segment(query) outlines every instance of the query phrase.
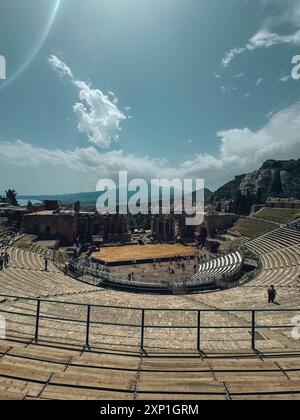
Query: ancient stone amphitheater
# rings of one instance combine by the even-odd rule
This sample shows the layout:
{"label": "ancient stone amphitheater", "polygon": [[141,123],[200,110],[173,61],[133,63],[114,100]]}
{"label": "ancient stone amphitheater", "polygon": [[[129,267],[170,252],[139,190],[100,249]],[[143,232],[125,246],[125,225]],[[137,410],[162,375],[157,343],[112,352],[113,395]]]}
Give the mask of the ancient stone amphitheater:
{"label": "ancient stone amphitheater", "polygon": [[[246,246],[260,256],[263,268],[256,278],[238,287],[218,292],[177,296],[162,296],[125,293],[88,285],[66,276],[50,261],[47,273],[44,270],[44,253],[51,257],[52,251],[33,242],[26,250],[19,246],[18,240],[7,248],[11,257],[10,267],[0,272],[0,315],[6,322],[6,340],[0,340],[0,398],[5,399],[193,399],[296,399],[300,398],[300,343],[293,334],[294,317],[300,315],[299,289],[300,279],[300,233],[293,229],[279,228],[272,232],[247,243]],[[267,302],[266,289],[271,283],[277,287],[279,305],[270,306]]]}

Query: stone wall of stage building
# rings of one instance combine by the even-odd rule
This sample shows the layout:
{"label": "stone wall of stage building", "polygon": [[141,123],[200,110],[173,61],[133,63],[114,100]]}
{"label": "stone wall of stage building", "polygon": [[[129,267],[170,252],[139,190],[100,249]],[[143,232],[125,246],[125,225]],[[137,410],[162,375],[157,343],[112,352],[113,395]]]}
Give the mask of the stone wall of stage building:
{"label": "stone wall of stage building", "polygon": [[181,215],[158,215],[152,217],[151,224],[151,230],[153,238],[158,241],[183,241],[194,240],[195,226],[186,226],[185,217]]}
{"label": "stone wall of stage building", "polygon": [[198,237],[202,227],[186,225],[186,215],[157,215],[152,217],[151,224],[151,230],[153,238],[158,241],[178,241],[178,242],[182,241],[189,242],[194,241]]}
{"label": "stone wall of stage building", "polygon": [[126,218],[121,215],[100,215],[97,213],[83,213],[71,212],[67,213],[61,212],[42,211],[26,215],[23,221],[23,233],[38,235],[48,238],[58,238],[65,242],[72,243],[77,239],[82,243],[87,243],[93,240],[93,236],[101,236],[105,242],[127,241],[129,238]]}
{"label": "stone wall of stage building", "polygon": [[[103,227],[103,240],[107,242],[112,242],[125,241],[129,239],[127,220],[125,216],[121,215],[107,215],[103,217],[102,221]],[[95,223],[94,228],[95,230]]]}
{"label": "stone wall of stage building", "polygon": [[119,241],[124,240],[129,238],[128,234],[127,221],[125,217],[121,215],[101,215],[97,213],[80,213],[78,217],[78,234],[82,240],[83,237],[87,241],[91,240],[95,236],[102,236],[104,241]]}
{"label": "stone wall of stage building", "polygon": [[178,223],[175,217],[169,216],[153,216],[151,222],[151,228],[152,236],[157,240],[164,240],[166,241],[173,240],[180,235],[179,231],[180,229],[178,225]]}
{"label": "stone wall of stage building", "polygon": [[68,243],[72,243],[76,237],[77,231],[77,221],[75,215],[51,214],[46,215],[37,213],[35,214],[24,215],[23,226],[23,232],[30,234],[43,236],[47,238],[58,238]]}
{"label": "stone wall of stage building", "polygon": [[214,236],[217,232],[221,232],[228,229],[232,227],[235,222],[239,219],[239,216],[238,216],[234,214],[222,214],[212,213],[214,214],[209,214],[205,216],[204,221],[204,225],[207,231],[208,236],[210,237],[214,237]]}
{"label": "stone wall of stage building", "polygon": [[60,204],[58,200],[44,200],[43,202],[44,210],[54,211],[59,210],[60,206]]}
{"label": "stone wall of stage building", "polygon": [[222,214],[214,213],[212,214],[205,214],[203,223],[201,225],[189,226],[185,224],[186,217],[177,215],[165,216],[162,215],[153,217],[151,224],[152,235],[156,240],[167,241],[191,241],[199,239],[203,236],[203,230],[205,230],[205,236],[212,237],[218,232],[226,230],[234,225],[234,223],[239,217],[233,214]]}
{"label": "stone wall of stage building", "polygon": [[91,242],[94,236],[102,237],[104,242],[117,242],[126,241],[129,239],[127,223],[127,219],[121,215],[101,215],[97,213],[79,213],[78,217],[77,226],[77,236],[81,242]]}

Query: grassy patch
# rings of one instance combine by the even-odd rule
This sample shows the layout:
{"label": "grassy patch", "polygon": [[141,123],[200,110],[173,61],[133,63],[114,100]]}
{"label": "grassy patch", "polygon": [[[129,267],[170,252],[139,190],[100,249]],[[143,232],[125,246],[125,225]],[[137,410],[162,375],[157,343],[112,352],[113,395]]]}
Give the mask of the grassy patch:
{"label": "grassy patch", "polygon": [[256,217],[262,218],[269,221],[282,224],[285,224],[294,220],[298,218],[300,218],[300,210],[286,209],[277,209],[265,208],[256,215]]}
{"label": "grassy patch", "polygon": [[271,231],[277,227],[272,223],[261,220],[253,219],[240,218],[235,224],[231,231],[235,233],[239,233],[243,236],[249,237],[249,238],[253,239]]}

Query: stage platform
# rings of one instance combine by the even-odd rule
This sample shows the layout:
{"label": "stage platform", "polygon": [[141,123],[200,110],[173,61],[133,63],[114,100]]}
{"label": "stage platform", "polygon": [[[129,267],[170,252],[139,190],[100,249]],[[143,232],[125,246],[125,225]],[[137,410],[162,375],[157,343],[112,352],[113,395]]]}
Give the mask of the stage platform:
{"label": "stage platform", "polygon": [[174,259],[177,257],[193,257],[195,254],[195,248],[190,246],[186,246],[179,244],[153,244],[149,245],[135,245],[112,247],[104,247],[98,252],[92,253],[92,258],[108,264],[115,264],[119,265],[124,264],[130,264],[135,260],[138,264],[143,263],[151,262],[155,260],[160,260],[165,261],[169,259]]}

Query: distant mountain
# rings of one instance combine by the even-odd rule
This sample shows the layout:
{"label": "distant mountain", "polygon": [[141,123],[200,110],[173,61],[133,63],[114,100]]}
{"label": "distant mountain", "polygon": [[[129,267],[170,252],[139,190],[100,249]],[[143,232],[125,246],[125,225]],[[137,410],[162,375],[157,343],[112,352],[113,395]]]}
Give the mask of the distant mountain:
{"label": "distant mountain", "polygon": [[235,200],[238,195],[247,196],[254,203],[264,203],[269,196],[287,198],[292,197],[300,200],[300,158],[299,160],[279,161],[273,160],[269,160],[264,163],[261,168],[251,173],[236,176],[235,179],[227,183],[216,191],[211,198],[212,202]]}
{"label": "distant mountain", "polygon": [[19,199],[23,201],[25,200],[38,201],[43,202],[41,201],[48,200],[57,200],[63,203],[69,203],[71,204],[76,201],[80,201],[83,203],[96,203],[97,198],[99,197],[99,193],[97,192],[86,192],[82,193],[71,193],[59,195],[19,195],[18,198]]}
{"label": "distant mountain", "polygon": [[[235,203],[234,211],[241,214],[247,214],[252,204],[264,204],[269,196],[287,198],[292,197],[300,200],[300,159],[296,160],[283,161],[270,160],[266,161],[259,169],[248,174],[237,175],[233,180],[225,184],[213,193],[209,190],[205,188],[205,203],[212,203],[223,202],[233,200]],[[99,192],[86,192],[70,194],[56,195],[18,196],[22,204],[27,200],[42,201],[47,199],[58,200],[65,206],[72,206],[74,201],[80,201],[83,208],[87,208],[91,210],[95,209],[96,202],[99,196]],[[171,199],[179,193],[175,191],[172,195]],[[133,193],[129,193],[130,197]],[[119,188],[116,193],[119,193]]]}
{"label": "distant mountain", "polygon": [[204,195],[205,203],[207,203],[211,202],[212,196],[213,196],[213,192],[206,188],[204,190]]}
{"label": "distant mountain", "polygon": [[[94,207],[98,198],[100,193],[95,191],[94,192],[71,193],[60,195],[40,195],[32,196],[26,195],[28,196],[22,195],[18,196],[18,198],[22,203],[22,204],[30,200],[34,202],[41,202],[45,200],[60,200],[61,204],[66,206],[70,206],[76,201],[80,201],[83,206]],[[206,202],[209,202],[213,193],[209,190],[205,189],[204,193]],[[128,195],[129,199],[134,193],[129,193]],[[117,198],[119,195],[120,190],[117,189]],[[171,194],[171,198],[174,199],[174,194]],[[150,202],[150,195],[149,200]]]}

